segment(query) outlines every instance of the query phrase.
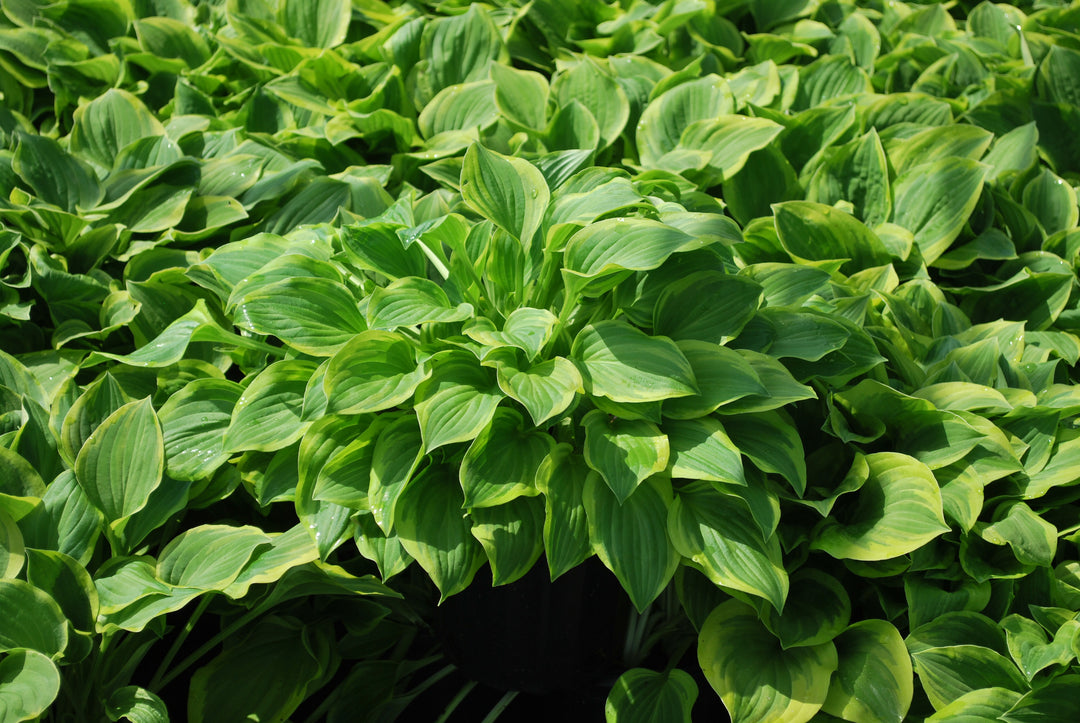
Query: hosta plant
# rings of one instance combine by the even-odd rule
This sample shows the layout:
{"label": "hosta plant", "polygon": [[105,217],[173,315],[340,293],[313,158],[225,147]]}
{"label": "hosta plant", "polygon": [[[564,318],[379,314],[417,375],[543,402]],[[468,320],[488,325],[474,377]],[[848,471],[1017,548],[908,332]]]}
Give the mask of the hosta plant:
{"label": "hosta plant", "polygon": [[[530,573],[556,581],[597,564],[609,570],[628,602],[609,611],[623,649],[604,652],[603,692],[582,715],[612,721],[691,720],[722,707],[735,723],[1069,720],[1080,683],[1078,336],[1080,4],[1060,1],[955,3],[727,0],[441,3],[364,0],[0,0],[0,720],[382,720],[524,717],[532,703],[511,690],[488,699],[447,656],[438,607],[488,585],[515,589]],[[494,620],[477,619],[476,646],[495,635]]]}

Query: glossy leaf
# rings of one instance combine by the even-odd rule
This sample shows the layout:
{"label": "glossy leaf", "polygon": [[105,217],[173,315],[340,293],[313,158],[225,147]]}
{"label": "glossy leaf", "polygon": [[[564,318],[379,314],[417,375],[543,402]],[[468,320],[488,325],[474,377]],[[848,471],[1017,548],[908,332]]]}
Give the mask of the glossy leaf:
{"label": "glossy leaf", "polygon": [[544,176],[536,167],[524,160],[503,156],[476,143],[466,153],[461,176],[461,190],[464,200],[478,212],[527,246],[541,223],[550,195]]}
{"label": "glossy leaf", "polygon": [[55,658],[63,652],[68,642],[68,629],[67,620],[56,601],[47,593],[22,580],[3,578],[0,582],[0,610],[6,623],[0,634],[0,651],[11,651],[25,648]]}
{"label": "glossy leaf", "polygon": [[367,327],[356,301],[346,287],[330,279],[307,277],[297,277],[276,282],[263,286],[237,300],[234,315],[239,326],[261,334],[274,335],[298,351],[316,356],[329,356]]}
{"label": "glossy leaf", "polygon": [[378,411],[396,406],[411,398],[416,388],[429,374],[425,364],[417,363],[414,345],[405,337],[397,333],[371,330],[356,334],[331,358],[323,383],[327,398],[327,411],[331,413],[359,414]]}
{"label": "glossy leaf", "polygon": [[409,483],[398,499],[394,511],[395,528],[404,548],[424,569],[439,589],[441,601],[465,589],[486,559],[482,547],[472,535],[470,522],[464,515],[462,508],[464,498],[457,482],[445,467],[433,466],[425,470]]}
{"label": "glossy leaf", "polygon": [[752,607],[736,600],[729,600],[715,608],[702,627],[698,639],[698,659],[707,680],[720,697],[734,723],[807,723],[817,714],[826,700],[831,676],[838,666],[837,652],[832,642],[782,651],[777,640],[760,623]]}
{"label": "glossy leaf", "polygon": [[856,496],[856,503],[847,519],[834,517],[824,520],[815,531],[812,546],[840,559],[868,560],[885,560],[911,552],[948,530],[943,518],[941,496],[937,481],[926,466],[909,456],[891,452],[878,452],[866,456],[870,476],[857,492],[851,493]]}
{"label": "glossy leaf", "polygon": [[465,505],[475,513],[475,509],[503,505],[521,496],[534,496],[536,492],[534,482],[538,469],[555,444],[550,436],[540,431],[529,429],[518,412],[508,409],[497,410],[488,427],[472,442],[461,463],[460,480],[465,496]]}
{"label": "glossy leaf", "polygon": [[641,485],[627,498],[621,502],[600,477],[586,477],[583,499],[588,518],[589,533],[594,551],[607,568],[613,571],[636,608],[641,612],[661,593],[673,576],[678,565],[679,556],[668,537],[666,522],[671,492],[666,483],[656,480]]}
{"label": "glossy leaf", "polygon": [[142,509],[147,503],[151,494],[162,482],[165,457],[162,428],[148,397],[122,406],[109,416],[85,442],[76,459],[75,472],[79,485],[93,505],[111,521],[120,520]]}
{"label": "glossy leaf", "polygon": [[635,721],[668,721],[672,723],[691,721],[691,711],[698,695],[697,685],[689,674],[678,669],[660,673],[641,668],[634,668],[622,674],[616,681],[606,701],[605,714],[607,723],[629,723]]}
{"label": "glossy leaf", "polygon": [[690,364],[672,341],[663,337],[651,337],[621,321],[607,321],[585,327],[575,338],[571,354],[582,370],[586,390],[591,394],[608,397],[616,402],[645,402],[692,395],[698,392]]}
{"label": "glossy leaf", "polygon": [[29,649],[11,652],[0,661],[0,719],[14,723],[36,719],[46,711],[55,699],[61,687],[61,677],[56,665],[49,657],[35,650]]}
{"label": "glossy leaf", "polygon": [[825,712],[856,723],[904,720],[912,701],[914,687],[911,660],[901,635],[892,624],[886,621],[870,619],[855,623],[834,640],[838,657],[838,667],[823,708]]}

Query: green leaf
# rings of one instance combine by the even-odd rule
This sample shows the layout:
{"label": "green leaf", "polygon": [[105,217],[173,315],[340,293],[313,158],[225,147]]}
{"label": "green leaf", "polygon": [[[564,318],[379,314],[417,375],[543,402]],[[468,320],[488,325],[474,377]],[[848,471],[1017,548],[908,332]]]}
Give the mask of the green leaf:
{"label": "green leaf", "polygon": [[431,465],[412,480],[398,498],[394,513],[395,528],[405,550],[419,563],[439,589],[441,601],[465,589],[485,560],[483,548],[471,534],[471,524],[462,511],[464,498],[451,468],[440,465]]}
{"label": "green leaf", "polygon": [[111,721],[127,720],[133,723],[168,723],[169,717],[165,703],[160,697],[148,690],[135,686],[126,686],[117,689],[110,695],[106,702],[106,713]]}
{"label": "green leaf", "polygon": [[71,150],[87,158],[102,169],[112,169],[115,159],[123,148],[144,137],[165,135],[165,129],[140,99],[125,90],[112,88],[99,97],[76,109],[71,137]]}
{"label": "green leaf", "polygon": [[495,84],[487,80],[479,82],[450,86],[442,90],[423,108],[417,121],[419,130],[424,137],[432,139],[442,133],[451,133],[461,131],[475,131],[492,125],[499,117],[495,102]]}
{"label": "green leaf", "polygon": [[269,616],[258,621],[243,639],[227,647],[217,656],[193,674],[188,697],[189,722],[194,723],[223,723],[230,720],[286,720],[308,695],[308,687],[317,688],[329,670],[332,642],[329,632],[323,627],[306,625],[296,618]]}
{"label": "green leaf", "polygon": [[599,130],[602,149],[612,144],[622,132],[629,118],[630,110],[629,101],[623,88],[607,69],[591,56],[584,55],[567,71],[557,75],[552,85],[552,91],[560,107],[565,107],[572,102],[578,102],[594,117]]}
{"label": "green leaf", "polygon": [[535,479],[536,487],[544,494],[545,514],[543,533],[544,548],[551,579],[555,579],[578,565],[592,555],[586,511],[582,501],[585,487],[589,478],[598,478],[598,474],[589,468],[581,456],[573,453],[569,445],[563,444],[557,446],[540,466]]}
{"label": "green leaf", "polygon": [[1002,720],[1001,716],[1010,711],[1022,697],[1020,693],[1004,688],[995,687],[970,691],[942,708],[926,719],[927,723],[997,723]]}
{"label": "green leaf", "polygon": [[490,75],[496,86],[495,93],[495,103],[499,112],[504,118],[526,128],[540,130],[546,126],[547,104],[549,89],[547,79],[538,72],[523,70],[500,64],[491,64]]}
{"label": "green leaf", "polygon": [[1051,680],[1044,686],[1026,693],[1008,712],[1001,716],[1001,720],[1010,723],[1049,723],[1056,720],[1063,720],[1070,717],[1075,707],[1075,695],[1076,687],[1080,681],[1080,676],[1072,674],[1059,676]]}
{"label": "green leaf", "polygon": [[224,449],[230,451],[254,450],[273,451],[286,447],[301,437],[306,426],[301,420],[302,405],[307,382],[317,367],[315,363],[299,359],[275,362],[264,368],[248,385],[234,408],[231,421],[223,440]]}
{"label": "green leaf", "polygon": [[68,645],[68,622],[56,601],[47,593],[22,580],[12,579],[0,579],[0,614],[6,622],[0,632],[0,653],[24,648],[44,654],[56,659]]}
{"label": "green leaf", "polygon": [[547,433],[527,427],[519,413],[511,409],[499,409],[488,425],[472,443],[462,459],[459,476],[465,499],[465,504],[475,516],[476,509],[503,505],[521,496],[533,496],[537,494],[534,482],[538,468],[556,444]]}
{"label": "green leaf", "polygon": [[1028,691],[1028,684],[1014,664],[1002,655],[988,648],[977,645],[962,644],[945,647],[931,648],[911,653],[915,671],[930,702],[938,711],[962,696],[973,691],[988,688],[1003,688],[1020,693]]}
{"label": "green leaf", "polygon": [[415,406],[427,453],[447,444],[474,440],[491,420],[499,403],[503,398],[492,378],[491,371],[478,365],[472,356],[462,352],[446,352],[432,359],[433,374],[417,388]]}
{"label": "green leaf", "polygon": [[402,327],[409,327],[429,322],[448,322],[463,321],[473,316],[473,307],[467,303],[463,303],[454,308],[444,290],[432,281],[423,278],[409,277],[396,280],[385,287],[376,288],[368,299],[367,318],[368,324],[372,329],[393,330]]}
{"label": "green leaf", "polygon": [[[741,399],[753,396],[769,396],[771,390],[765,384],[755,365],[747,360],[745,353],[736,351],[709,342],[682,340],[676,345],[689,362],[699,390],[698,394],[663,400],[663,410],[665,417],[676,419],[693,419],[707,415]],[[783,373],[792,384],[798,386],[787,372],[783,369]],[[776,405],[781,406],[791,400],[784,400]],[[778,366],[779,362],[769,360]]]}
{"label": "green leaf", "polygon": [[1071,185],[1048,169],[1044,169],[1024,187],[1022,198],[1024,207],[1034,215],[1048,235],[1064,230],[1074,228],[1080,218],[1080,209],[1078,209],[1076,192]]}
{"label": "green leaf", "polygon": [[400,405],[410,399],[417,387],[430,373],[424,363],[417,363],[414,344],[400,333],[371,330],[358,333],[330,359],[323,384],[327,398],[327,412],[332,413],[357,414],[379,411]]}
{"label": "green leaf", "polygon": [[949,529],[943,518],[941,494],[936,479],[925,465],[909,456],[891,452],[880,452],[866,455],[865,460],[869,467],[869,478],[855,494],[853,504],[843,516],[835,515],[822,521],[815,530],[810,548],[822,550],[836,558],[869,561],[891,559],[918,549]]}
{"label": "green leaf", "polygon": [[726,430],[738,449],[762,471],[779,474],[785,478],[797,494],[801,496],[806,489],[807,479],[805,455],[801,439],[789,418],[780,412],[764,412],[755,414],[744,414],[737,417],[737,422],[727,425]]}
{"label": "green leaf", "polygon": [[888,621],[871,619],[855,623],[834,640],[839,663],[823,708],[825,712],[855,723],[877,723],[891,721],[898,723],[904,720],[912,701],[914,689],[912,664],[903,640],[896,628]]}
{"label": "green leaf", "polygon": [[634,218],[611,218],[588,225],[569,239],[564,252],[562,273],[571,293],[578,293],[588,280],[599,278],[627,270],[650,270],[658,267],[674,253],[692,250],[706,245],[709,240],[696,238],[672,226],[648,219]]}
{"label": "green leaf", "polygon": [[689,674],[678,669],[660,673],[642,668],[634,668],[623,673],[616,681],[605,702],[605,714],[607,723],[646,723],[657,721],[690,723],[692,709],[698,695],[697,685]]}
{"label": "green leaf", "polygon": [[848,627],[851,615],[851,601],[845,589],[837,579],[822,571],[803,567],[789,577],[790,588],[782,613],[773,608],[765,609],[762,623],[779,639],[783,649],[819,645],[833,640]]}
{"label": "green leaf", "polygon": [[192,69],[199,67],[209,59],[211,52],[206,41],[189,25],[171,17],[145,17],[132,24],[142,49],[160,58],[177,58],[183,60]]}
{"label": "green leaf", "polygon": [[130,400],[113,375],[107,372],[87,386],[85,390],[66,412],[60,430],[60,442],[58,450],[67,462],[73,466],[75,459],[83,445],[97,427],[110,415]]}
{"label": "green leaf", "polygon": [[677,341],[696,340],[723,344],[736,337],[757,311],[762,297],[762,287],[749,278],[707,270],[693,273],[666,286],[661,293],[654,310],[653,323],[654,330]]}
{"label": "green leaf", "polygon": [[766,542],[745,500],[722,492],[704,482],[694,482],[679,489],[668,515],[668,530],[676,550],[689,559],[715,584],[766,599],[776,610],[782,610],[788,594],[788,577],[783,567],[782,554],[778,538],[774,536]]}
{"label": "green leaf", "polygon": [[1076,658],[1077,652],[1074,646],[1080,632],[1080,621],[1070,620],[1060,626],[1050,642],[1047,638],[1046,631],[1037,623],[1020,615],[1013,614],[1008,616],[1001,621],[1001,626],[1005,629],[1009,653],[1029,681],[1033,680],[1040,671],[1055,665],[1068,665]]}
{"label": "green leaf", "polygon": [[478,508],[469,511],[473,521],[471,533],[482,545],[492,568],[493,586],[509,584],[521,578],[530,570],[543,551],[542,533],[545,510],[540,500],[530,497],[517,497],[513,501],[497,506]]}
{"label": "green leaf", "polygon": [[893,222],[912,232],[923,259],[930,265],[945,252],[959,235],[978,202],[987,169],[975,161],[959,158],[945,158],[927,164],[916,166],[897,178],[894,188],[894,203]]}
{"label": "green leaf", "polygon": [[848,275],[857,271],[889,263],[891,255],[875,234],[852,216],[830,206],[802,201],[791,201],[773,206],[776,229],[783,247],[797,260],[821,261],[826,260],[846,260],[841,270]]}
{"label": "green leaf", "polygon": [[498,348],[507,346],[518,348],[525,352],[530,363],[535,361],[541,350],[548,342],[558,322],[557,317],[548,310],[522,307],[513,311],[507,318],[502,331],[498,331],[488,319],[476,318],[473,323],[463,329],[464,334],[487,347]]}
{"label": "green leaf", "polygon": [[461,175],[461,191],[464,201],[483,216],[502,228],[527,247],[540,225],[550,197],[549,189],[542,173],[533,165],[522,159],[507,157],[474,143],[466,152]]}
{"label": "green leaf", "polygon": [[241,385],[221,379],[204,378],[191,381],[172,396],[161,408],[158,414],[162,429],[167,474],[175,480],[192,481],[209,476],[230,457],[224,446],[225,433],[230,423],[233,411],[244,390]]}
{"label": "green leaf", "polygon": [[102,199],[103,191],[92,169],[85,163],[64,151],[57,141],[43,136],[21,134],[12,162],[12,169],[33,191],[37,197],[68,212],[75,213],[78,208],[92,208]]}
{"label": "green leaf", "polygon": [[280,3],[279,18],[282,26],[286,33],[298,39],[309,47],[330,48],[339,45],[345,40],[352,17],[352,4],[347,0],[284,0]]}
{"label": "green leaf", "polygon": [[869,227],[875,227],[888,220],[892,209],[892,193],[887,159],[876,129],[872,129],[858,140],[833,149],[827,150],[822,164],[814,173],[807,186],[807,201],[831,205],[841,201],[849,201],[854,207],[854,215],[859,218]]}
{"label": "green leaf", "polygon": [[393,527],[397,500],[423,457],[423,440],[416,416],[408,415],[394,420],[383,429],[378,438],[372,458],[368,494],[368,505],[374,519],[385,534],[389,534]]}
{"label": "green leaf", "polygon": [[61,680],[56,664],[48,657],[34,649],[16,651],[5,656],[0,662],[0,720],[12,723],[37,719],[46,712],[57,696],[60,688]]}
{"label": "green leaf", "polygon": [[610,418],[601,410],[592,410],[580,421],[585,431],[584,456],[587,463],[601,475],[620,503],[625,502],[645,479],[667,469],[669,457],[669,446],[667,436],[654,424],[647,421]]}
{"label": "green leaf", "polygon": [[240,297],[236,302],[234,317],[238,326],[260,334],[274,335],[298,351],[315,356],[330,356],[356,335],[368,328],[355,298],[345,286],[331,279],[308,277],[297,277],[268,284]]}
{"label": "green leaf", "polygon": [[17,524],[5,510],[0,507],[0,579],[13,579],[18,575],[22,568],[25,557],[25,550],[23,536]]}
{"label": "green leaf", "polygon": [[425,276],[426,260],[421,244],[413,243],[406,246],[397,232],[398,227],[387,223],[373,222],[360,226],[347,226],[341,230],[341,242],[350,261],[364,269],[382,274],[392,280],[414,276]]}
{"label": "green leaf", "polygon": [[427,80],[434,93],[446,87],[485,78],[491,61],[498,57],[504,47],[499,31],[486,11],[479,6],[471,5],[468,12],[454,16],[437,18],[424,26],[420,47],[420,56],[427,64],[426,68]]}
{"label": "green leaf", "polygon": [[158,560],[156,573],[158,578],[169,585],[207,590],[222,590],[233,582],[257,551],[270,545],[271,539],[257,527],[220,525],[203,525],[186,531],[174,539],[163,549]]}
{"label": "green leaf", "polygon": [[740,451],[730,439],[720,421],[710,417],[686,420],[667,419],[663,422],[662,430],[667,437],[670,447],[670,474],[675,478],[708,480],[746,486],[746,480]]}
{"label": "green leaf", "polygon": [[683,132],[691,124],[698,121],[715,119],[734,111],[734,97],[727,81],[716,75],[710,75],[677,85],[651,100],[642,113],[636,129],[636,141],[641,164],[647,168],[656,167],[660,158],[665,154],[676,149]]}
{"label": "green leaf", "polygon": [[62,553],[50,550],[27,549],[27,581],[36,588],[49,591],[72,626],[81,632],[94,632],[98,613],[98,594],[87,570],[75,559]]}
{"label": "green leaf", "polygon": [[672,341],[664,337],[651,337],[622,321],[612,320],[588,325],[574,339],[571,355],[580,365],[587,393],[607,397],[616,402],[648,402],[692,395],[699,391],[690,364]]}
{"label": "green leaf", "polygon": [[832,674],[838,666],[837,652],[832,643],[782,650],[778,641],[760,622],[753,608],[737,600],[729,600],[716,607],[702,626],[698,640],[698,660],[707,680],[720,697],[734,723],[805,723],[815,716],[826,700]]}
{"label": "green leaf", "polygon": [[668,536],[666,523],[671,497],[670,484],[656,478],[638,486],[634,493],[621,502],[599,476],[588,476],[585,482],[583,500],[587,515],[591,542],[596,555],[617,577],[638,611],[642,612],[667,586],[678,566],[679,556]]}
{"label": "green leaf", "polygon": [[530,366],[520,364],[514,359],[495,359],[499,387],[506,395],[522,404],[529,413],[535,425],[539,426],[566,411],[573,402],[577,395],[584,392],[581,374],[572,362],[562,357],[558,357]]}
{"label": "green leaf", "polygon": [[999,137],[981,162],[991,167],[991,178],[995,179],[1010,171],[1024,171],[1033,166],[1037,160],[1038,129],[1034,121],[1018,127]]}
{"label": "green leaf", "polygon": [[147,503],[151,494],[162,482],[165,454],[161,425],[148,397],[141,400],[127,403],[111,414],[85,442],[76,459],[75,472],[79,485],[93,505],[104,513],[106,519],[113,522],[129,516],[143,508]]}
{"label": "green leaf", "polygon": [[1017,502],[1008,506],[1002,505],[995,512],[996,521],[987,525],[976,523],[975,529],[985,541],[995,545],[1008,545],[1021,564],[1051,567],[1057,548],[1057,529],[1050,523],[1040,517],[1024,502]]}
{"label": "green leaf", "polygon": [[726,115],[716,119],[691,123],[683,133],[678,148],[657,160],[657,167],[677,173],[700,171],[708,171],[702,183],[706,185],[714,185],[732,177],[740,171],[754,152],[767,146],[784,130],[782,126],[770,120],[739,115]]}
{"label": "green leaf", "polygon": [[[55,478],[41,498],[41,513],[26,519],[23,530],[26,545],[43,549],[54,549],[69,555],[83,564],[89,563],[100,533],[101,521],[100,512],[95,508],[77,483],[74,472],[66,470]],[[0,453],[0,466],[4,463]]]}

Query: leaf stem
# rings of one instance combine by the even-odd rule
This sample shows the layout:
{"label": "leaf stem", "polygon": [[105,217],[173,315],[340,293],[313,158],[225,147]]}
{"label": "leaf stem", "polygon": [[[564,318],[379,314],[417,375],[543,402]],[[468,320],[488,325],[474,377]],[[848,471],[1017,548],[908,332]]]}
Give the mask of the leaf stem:
{"label": "leaf stem", "polygon": [[513,701],[519,693],[519,691],[508,691],[496,704],[480,723],[494,723],[497,719]]}
{"label": "leaf stem", "polygon": [[194,627],[209,605],[211,600],[211,595],[207,594],[201,598],[196,608],[189,617],[184,626],[174,640],[166,654],[162,659],[149,684],[150,690],[156,690],[166,672]]}
{"label": "leaf stem", "polygon": [[461,703],[467,696],[477,685],[477,681],[473,680],[468,680],[461,688],[452,700],[448,704],[441,715],[436,719],[435,723],[445,723]]}
{"label": "leaf stem", "polygon": [[256,608],[243,615],[182,660],[179,664],[170,671],[162,676],[158,684],[162,689],[166,686],[223,641],[226,638],[234,634],[259,616],[261,611]]}

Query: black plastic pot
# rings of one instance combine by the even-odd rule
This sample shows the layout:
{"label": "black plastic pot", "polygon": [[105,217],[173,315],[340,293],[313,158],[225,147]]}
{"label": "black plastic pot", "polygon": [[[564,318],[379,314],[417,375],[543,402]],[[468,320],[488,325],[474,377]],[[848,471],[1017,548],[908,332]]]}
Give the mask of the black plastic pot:
{"label": "black plastic pot", "polygon": [[541,559],[527,575],[512,584],[493,588],[486,566],[467,590],[446,600],[438,609],[435,626],[449,658],[470,678],[500,690],[515,690],[539,695],[557,691],[584,690],[606,679],[614,680],[622,671],[620,661],[630,604],[613,575],[594,557],[551,582],[546,563]]}

